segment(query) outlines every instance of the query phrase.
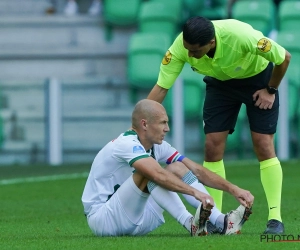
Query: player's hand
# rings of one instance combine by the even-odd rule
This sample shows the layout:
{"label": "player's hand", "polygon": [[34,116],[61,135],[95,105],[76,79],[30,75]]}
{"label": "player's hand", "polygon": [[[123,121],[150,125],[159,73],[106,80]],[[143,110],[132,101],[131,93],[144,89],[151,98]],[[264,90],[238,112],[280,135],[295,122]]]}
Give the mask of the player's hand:
{"label": "player's hand", "polygon": [[267,90],[268,89],[261,89],[257,91],[253,94],[253,100],[255,103],[254,105],[260,108],[261,109],[271,109],[273,105],[275,98],[275,94],[269,94]]}
{"label": "player's hand", "polygon": [[233,194],[236,199],[240,202],[240,204],[246,207],[251,208],[253,204],[254,200],[254,196],[252,195],[250,191],[242,189],[238,187],[237,187]]}
{"label": "player's hand", "polygon": [[201,201],[203,205],[204,209],[208,209],[210,210],[213,206],[214,208],[215,204],[213,198],[209,195],[205,193],[198,191],[195,197],[197,199]]}
{"label": "player's hand", "polygon": [[211,199],[206,199],[205,202],[202,202],[204,209],[206,209],[211,210],[214,206],[214,201]]}

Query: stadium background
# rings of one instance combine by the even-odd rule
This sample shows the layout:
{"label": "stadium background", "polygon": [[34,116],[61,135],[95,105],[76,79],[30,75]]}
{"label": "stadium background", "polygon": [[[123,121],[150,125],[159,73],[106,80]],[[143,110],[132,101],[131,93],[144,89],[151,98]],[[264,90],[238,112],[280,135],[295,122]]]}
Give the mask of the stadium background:
{"label": "stadium background", "polygon": [[[284,1],[277,5],[272,0],[250,1],[244,0],[232,1],[232,10],[227,9],[230,1],[222,0],[163,0],[102,0],[102,14],[97,16],[89,16],[86,11],[91,1],[78,0],[79,14],[74,16],[66,16],[63,12],[64,0],[56,1],[56,13],[45,13],[51,2],[47,0],[1,0],[0,5],[0,69],[0,165],[49,163],[49,138],[54,138],[49,131],[49,86],[53,83],[59,83],[59,96],[52,96],[52,102],[58,104],[58,112],[61,117],[61,138],[55,139],[52,146],[61,149],[61,158],[58,163],[90,163],[96,154],[104,145],[129,127],[132,108],[138,99],[145,98],[156,80],[160,62],[172,40],[180,30],[183,21],[190,16],[202,15],[212,19],[222,19],[230,16],[248,22],[263,31],[265,35],[277,40],[293,54],[292,62],[287,74],[288,87],[287,98],[280,101],[289,107],[286,116],[288,149],[288,159],[298,158],[300,153],[299,147],[300,129],[299,121],[300,113],[299,102],[300,84],[299,61],[300,49],[297,43],[299,35],[300,1]],[[204,82],[186,66],[181,75],[184,85],[184,146],[185,154],[198,161],[203,161],[203,138],[201,109],[204,90]],[[226,159],[254,159],[251,141],[244,109],[242,109],[235,133],[228,137]],[[170,117],[171,131],[167,139],[170,143],[174,140],[171,92],[164,103]],[[288,2],[294,7],[284,7]]]}

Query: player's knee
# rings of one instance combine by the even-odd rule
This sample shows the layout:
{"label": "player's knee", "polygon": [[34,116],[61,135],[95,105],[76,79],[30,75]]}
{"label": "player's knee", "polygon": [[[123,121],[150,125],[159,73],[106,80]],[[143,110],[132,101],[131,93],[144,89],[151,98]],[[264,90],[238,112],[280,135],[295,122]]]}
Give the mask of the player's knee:
{"label": "player's knee", "polygon": [[274,151],[274,148],[273,135],[262,135],[258,136],[253,136],[253,145],[255,149],[255,151],[259,152],[263,152]]}
{"label": "player's knee", "polygon": [[255,143],[254,144],[254,151],[255,151],[257,156],[259,160],[263,160],[275,157],[275,150],[273,142],[271,142],[267,140],[260,140]]}
{"label": "player's knee", "polygon": [[169,164],[165,169],[168,171],[172,172],[174,174],[179,178],[181,178],[189,171],[188,169],[183,163],[179,162],[176,162]]}

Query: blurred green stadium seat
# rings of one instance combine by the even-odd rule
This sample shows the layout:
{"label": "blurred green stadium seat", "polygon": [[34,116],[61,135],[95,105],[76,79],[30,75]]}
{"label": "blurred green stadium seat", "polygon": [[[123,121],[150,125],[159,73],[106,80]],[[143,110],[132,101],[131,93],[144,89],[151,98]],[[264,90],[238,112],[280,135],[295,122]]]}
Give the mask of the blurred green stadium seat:
{"label": "blurred green stadium seat", "polygon": [[157,2],[167,4],[167,6],[171,8],[171,10],[173,10],[177,16],[178,20],[182,19],[181,18],[180,15],[182,14],[184,5],[183,6],[183,1],[185,0],[162,0],[164,1],[160,0],[147,0],[153,2]]}
{"label": "blurred green stadium seat", "polygon": [[137,18],[142,0],[105,0],[103,3],[103,15],[105,22],[109,23],[109,24],[122,26],[131,25],[135,24],[137,22]]}
{"label": "blurred green stadium seat", "polygon": [[204,8],[205,4],[205,0],[183,0],[183,5],[186,12],[187,18],[194,16],[195,16],[198,11]]}
{"label": "blurred green stadium seat", "polygon": [[114,27],[117,26],[126,27],[124,26],[136,25],[137,23],[138,14],[140,10],[140,6],[143,1],[144,0],[105,0],[103,3],[103,16],[105,23],[105,32],[106,38],[107,40],[111,40],[112,36],[112,32]]}
{"label": "blurred green stadium seat", "polygon": [[131,100],[134,104],[137,100],[137,95],[138,91],[142,90],[146,90],[147,92],[156,84],[162,59],[170,46],[172,42],[169,35],[161,33],[146,32],[144,33],[136,33],[132,35],[129,42],[128,55],[127,75],[129,83],[129,87],[131,92]]}
{"label": "blurred green stadium seat", "polygon": [[288,0],[290,1],[282,1],[279,5],[278,15],[279,21],[279,30],[282,31],[292,31],[299,32],[300,22],[300,1],[294,1]]}
{"label": "blurred green stadium seat", "polygon": [[247,1],[239,1],[235,2],[232,8],[232,18],[245,22],[251,25],[255,29],[260,30],[264,35],[268,36],[271,31],[276,28],[276,14],[275,16],[276,11],[275,4],[271,1]]}
{"label": "blurred green stadium seat", "polygon": [[205,17],[211,20],[217,20],[224,19],[228,17],[227,8],[227,0],[212,0],[208,1],[204,1],[204,5],[203,7],[198,9],[195,13],[197,15]]}
{"label": "blurred green stadium seat", "polygon": [[186,21],[185,10],[186,12],[184,5],[184,0],[162,0],[164,1],[158,0],[147,0],[149,1],[158,2],[162,2],[166,4],[171,7],[178,16],[177,26],[179,24],[178,30],[179,28],[179,31],[181,27],[180,26]]}
{"label": "blurred green stadium seat", "polygon": [[169,34],[172,40],[179,32],[179,24],[181,21],[181,17],[180,13],[181,9],[178,8],[178,5],[172,4],[168,4],[164,1],[160,2],[161,1],[151,0],[153,1],[143,2],[141,5],[140,11],[138,17],[138,22],[139,32],[159,32]]}

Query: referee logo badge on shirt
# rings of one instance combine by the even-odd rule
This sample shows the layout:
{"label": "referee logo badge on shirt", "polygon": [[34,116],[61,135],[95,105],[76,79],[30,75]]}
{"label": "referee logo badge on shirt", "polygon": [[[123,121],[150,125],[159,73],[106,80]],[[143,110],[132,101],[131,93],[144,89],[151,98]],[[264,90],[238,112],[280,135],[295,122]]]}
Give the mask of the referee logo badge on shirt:
{"label": "referee logo badge on shirt", "polygon": [[271,50],[272,45],[270,41],[268,39],[264,38],[263,38],[259,40],[257,44],[257,46],[260,51],[265,53]]}
{"label": "referee logo badge on shirt", "polygon": [[168,50],[165,54],[165,55],[162,61],[162,64],[165,65],[169,64],[171,61],[172,55],[170,51]]}

